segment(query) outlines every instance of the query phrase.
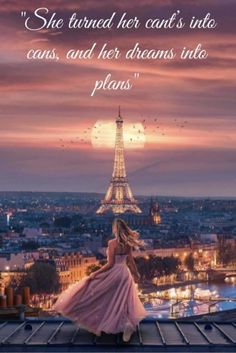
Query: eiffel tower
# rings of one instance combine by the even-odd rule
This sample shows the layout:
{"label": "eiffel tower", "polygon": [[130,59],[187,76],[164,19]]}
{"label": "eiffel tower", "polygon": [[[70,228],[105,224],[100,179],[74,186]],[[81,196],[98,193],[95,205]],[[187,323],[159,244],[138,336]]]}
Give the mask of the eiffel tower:
{"label": "eiffel tower", "polygon": [[116,129],[115,150],[115,154],[113,171],[111,180],[107,191],[105,197],[101,202],[100,206],[96,212],[97,214],[101,214],[111,210],[115,214],[121,214],[127,212],[138,213],[142,212],[138,205],[138,201],[134,198],[128,182],[126,173],[125,164],[124,153],[123,130],[123,119],[120,112],[120,108],[119,106],[118,116],[116,120]]}

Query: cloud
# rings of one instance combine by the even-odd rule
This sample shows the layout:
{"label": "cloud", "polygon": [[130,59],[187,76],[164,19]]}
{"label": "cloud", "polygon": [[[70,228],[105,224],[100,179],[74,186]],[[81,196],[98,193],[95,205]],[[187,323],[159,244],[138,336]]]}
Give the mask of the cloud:
{"label": "cloud", "polygon": [[[176,2],[179,6],[187,6],[202,7],[202,0],[178,0],[178,3],[174,0],[140,0],[137,4],[137,2],[130,1],[120,0],[119,2],[115,2],[116,7],[123,9],[146,7],[172,6],[176,6]],[[85,2],[82,0],[72,0],[68,1],[60,0],[50,0],[50,8],[55,9],[78,9],[82,8],[89,9],[103,8],[104,9],[113,5],[114,7],[114,2],[107,0],[88,0]],[[21,0],[20,4],[19,1],[15,0],[1,0],[0,3],[1,7],[1,11],[16,11],[24,9],[31,10],[35,9],[35,6],[40,7],[46,7],[45,1],[39,0],[33,3],[32,1],[28,0]],[[210,6],[222,6],[222,0],[207,0],[203,3],[205,7]],[[225,0],[224,3],[226,5],[232,5],[235,3],[234,0]]]}
{"label": "cloud", "polygon": [[[100,119],[105,120],[115,119],[118,105],[122,105],[122,113],[127,121],[146,121],[147,145],[142,151],[127,152],[127,165],[130,179],[136,193],[189,194],[233,195],[235,176],[234,157],[236,148],[235,111],[236,78],[235,65],[235,1],[208,0],[204,1],[182,0],[177,2],[173,0],[109,1],[101,0],[75,1],[50,0],[50,9],[66,19],[72,11],[77,10],[79,16],[108,16],[115,10],[119,16],[125,10],[129,16],[139,16],[142,22],[149,17],[168,17],[178,5],[184,16],[204,16],[209,10],[218,22],[217,30],[149,31],[142,29],[135,31],[100,31],[92,30],[70,31],[64,27],[62,31],[44,30],[34,34],[24,30],[20,10],[31,11],[40,6],[45,6],[45,1],[11,1],[0,1],[0,11],[3,15],[0,25],[1,54],[0,59],[0,117],[1,121],[0,142],[1,151],[0,160],[1,164],[0,189],[104,191],[110,178],[114,152],[94,150],[88,140],[62,152],[58,145],[59,138],[70,140]],[[111,49],[116,46],[124,53],[138,41],[142,49],[175,47],[179,52],[184,45],[192,48],[200,42],[210,52],[206,61],[190,61],[136,60],[131,62],[123,59],[99,61],[94,58],[90,61],[81,60],[69,61],[64,58],[68,49],[87,49],[93,42],[97,42],[96,53],[105,41]],[[136,71],[141,75],[132,88],[129,92],[101,90],[93,97],[89,96],[95,81],[104,79],[109,72],[114,80],[125,80],[133,75]],[[60,62],[38,61],[27,61],[25,56],[30,47],[48,50],[55,48],[61,58]],[[181,130],[177,125],[186,120],[188,124]],[[159,132],[153,120],[158,117]]]}

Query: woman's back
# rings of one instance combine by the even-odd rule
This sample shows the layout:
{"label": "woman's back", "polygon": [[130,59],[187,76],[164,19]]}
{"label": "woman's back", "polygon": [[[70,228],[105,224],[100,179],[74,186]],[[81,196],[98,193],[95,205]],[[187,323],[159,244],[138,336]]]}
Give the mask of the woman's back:
{"label": "woman's back", "polygon": [[113,240],[115,241],[114,248],[115,255],[128,255],[128,254],[130,251],[130,246],[127,244],[121,244],[116,240],[118,239]]}

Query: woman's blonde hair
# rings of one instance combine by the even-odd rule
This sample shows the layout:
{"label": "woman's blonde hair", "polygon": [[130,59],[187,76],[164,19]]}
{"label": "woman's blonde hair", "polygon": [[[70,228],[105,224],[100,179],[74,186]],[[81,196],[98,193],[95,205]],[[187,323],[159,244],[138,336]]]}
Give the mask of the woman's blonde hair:
{"label": "woman's blonde hair", "polygon": [[144,244],[143,241],[138,239],[139,235],[139,233],[138,232],[133,230],[129,227],[125,221],[119,218],[116,218],[113,222],[113,226],[116,226],[116,231],[115,231],[118,242],[121,246],[122,246],[128,245],[132,247],[145,245]]}

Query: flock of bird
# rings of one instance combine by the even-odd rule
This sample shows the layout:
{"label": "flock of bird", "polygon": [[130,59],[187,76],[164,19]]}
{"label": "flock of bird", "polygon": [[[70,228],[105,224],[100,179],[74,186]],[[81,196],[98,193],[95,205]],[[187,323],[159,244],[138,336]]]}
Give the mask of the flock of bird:
{"label": "flock of bird", "polygon": [[69,147],[73,147],[73,145],[80,144],[80,143],[84,143],[88,142],[89,134],[91,130],[91,129],[89,126],[88,128],[84,130],[79,134],[76,135],[74,139],[70,139],[68,140],[60,138],[59,140],[60,146],[58,146],[62,148],[63,149],[68,149]]}
{"label": "flock of bird", "polygon": [[[150,116],[144,117],[141,113],[141,119],[138,124],[133,124],[134,133],[132,135],[134,136],[128,139],[132,142],[137,142],[143,140],[143,135],[146,135],[150,133],[155,134],[155,136],[164,136],[168,135],[168,127],[174,127],[178,129],[179,134],[183,128],[184,129],[189,122],[186,120],[182,120],[175,118],[171,120],[171,124],[167,124],[162,122],[158,118]],[[82,130],[74,139],[68,139],[70,140],[59,138],[59,147],[64,150],[69,149],[74,146],[81,143],[85,144],[89,144],[91,140],[91,134],[93,129],[93,139],[99,139],[99,135],[101,134],[102,124],[98,123],[93,126]],[[142,124],[143,128],[140,128],[140,123]]]}

